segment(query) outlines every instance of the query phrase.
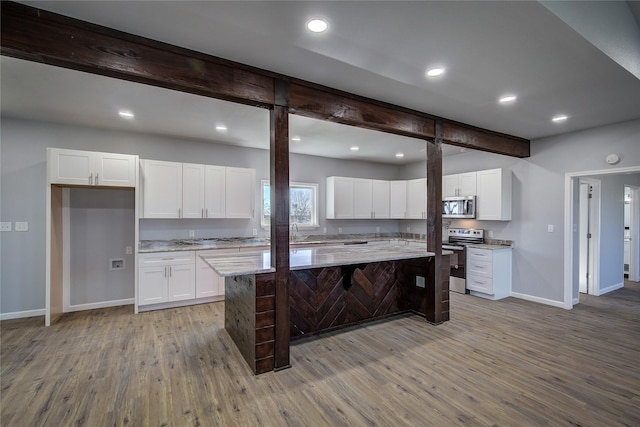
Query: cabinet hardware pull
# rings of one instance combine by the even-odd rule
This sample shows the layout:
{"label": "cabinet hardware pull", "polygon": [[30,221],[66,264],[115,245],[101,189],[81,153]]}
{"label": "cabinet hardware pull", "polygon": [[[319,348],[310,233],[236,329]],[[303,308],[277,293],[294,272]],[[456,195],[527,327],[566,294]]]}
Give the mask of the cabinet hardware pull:
{"label": "cabinet hardware pull", "polygon": [[171,279],[172,275],[172,268],[170,265],[169,270],[169,276]]}
{"label": "cabinet hardware pull", "polygon": [[180,218],[182,217],[181,212],[181,208],[178,208],[178,217]]}
{"label": "cabinet hardware pull", "polygon": [[201,208],[201,217],[205,218],[204,217],[204,208]]}
{"label": "cabinet hardware pull", "polygon": [[208,208],[205,208],[205,218],[208,218]]}
{"label": "cabinet hardware pull", "polygon": [[91,173],[89,177],[89,185],[93,185],[93,173]]}
{"label": "cabinet hardware pull", "polygon": [[99,185],[99,174],[97,173],[96,172],[95,185]]}
{"label": "cabinet hardware pull", "polygon": [[164,269],[164,277],[167,277],[167,268],[169,268],[165,266]]}

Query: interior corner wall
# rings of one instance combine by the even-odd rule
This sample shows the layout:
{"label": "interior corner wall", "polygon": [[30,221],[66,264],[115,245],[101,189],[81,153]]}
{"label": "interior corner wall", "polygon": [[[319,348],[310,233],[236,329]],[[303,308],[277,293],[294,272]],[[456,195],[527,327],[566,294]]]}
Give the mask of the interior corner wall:
{"label": "interior corner wall", "polygon": [[[617,124],[544,138],[531,141],[531,157],[519,159],[477,151],[472,151],[445,157],[443,161],[443,175],[501,167],[509,168],[513,171],[512,221],[495,221],[455,220],[450,223],[452,227],[480,228],[493,231],[494,238],[514,240],[512,292],[523,296],[557,305],[564,300],[564,263],[573,261],[564,259],[564,204],[565,174],[579,172],[640,166],[640,119]],[[620,154],[621,162],[614,166],[608,165],[604,159],[610,153]],[[547,232],[548,225],[554,225],[554,232]]]}

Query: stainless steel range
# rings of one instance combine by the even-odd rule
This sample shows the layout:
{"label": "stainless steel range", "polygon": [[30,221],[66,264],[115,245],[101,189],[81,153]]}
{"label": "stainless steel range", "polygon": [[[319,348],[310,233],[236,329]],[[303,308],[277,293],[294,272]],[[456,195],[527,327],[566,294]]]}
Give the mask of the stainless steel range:
{"label": "stainless steel range", "polygon": [[462,293],[468,293],[466,286],[466,245],[473,244],[479,244],[484,243],[484,230],[470,229],[452,228],[448,230],[448,242],[443,242],[443,249],[454,251],[450,258],[450,291]]}

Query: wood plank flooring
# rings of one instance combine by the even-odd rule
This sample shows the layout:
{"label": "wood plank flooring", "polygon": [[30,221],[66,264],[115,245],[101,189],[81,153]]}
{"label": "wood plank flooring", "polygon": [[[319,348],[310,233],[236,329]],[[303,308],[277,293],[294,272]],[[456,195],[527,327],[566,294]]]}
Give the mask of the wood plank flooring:
{"label": "wood plank flooring", "polygon": [[640,305],[637,298],[640,288],[627,287],[603,297],[581,296],[581,303],[569,311],[511,298],[493,301],[451,293],[451,321],[436,327],[415,316],[395,318],[302,341],[291,347],[291,369],[254,377],[223,328],[223,302],[136,314],[130,306],[65,314],[59,323],[44,329],[41,318],[9,320],[1,322],[1,369],[0,426],[124,426],[545,426],[640,426]]}

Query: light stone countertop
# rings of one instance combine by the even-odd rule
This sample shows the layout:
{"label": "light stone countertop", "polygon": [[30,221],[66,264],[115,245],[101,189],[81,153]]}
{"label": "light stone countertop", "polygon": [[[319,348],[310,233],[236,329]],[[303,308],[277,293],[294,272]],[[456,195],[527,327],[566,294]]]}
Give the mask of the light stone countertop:
{"label": "light stone countertop", "polygon": [[[290,269],[295,270],[346,265],[361,264],[406,259],[410,259],[435,256],[435,254],[418,247],[414,247],[406,245],[338,245],[332,246],[325,246],[295,249],[290,249]],[[275,271],[270,262],[270,250],[221,255],[201,255],[201,258],[221,276],[234,276],[267,273]],[[451,251],[443,251],[443,254],[451,254]]]}
{"label": "light stone countertop", "polygon": [[512,249],[512,246],[508,245],[487,244],[470,244],[466,246],[469,248],[473,248],[482,249],[493,250]]}

